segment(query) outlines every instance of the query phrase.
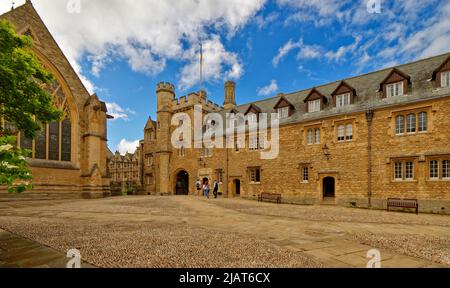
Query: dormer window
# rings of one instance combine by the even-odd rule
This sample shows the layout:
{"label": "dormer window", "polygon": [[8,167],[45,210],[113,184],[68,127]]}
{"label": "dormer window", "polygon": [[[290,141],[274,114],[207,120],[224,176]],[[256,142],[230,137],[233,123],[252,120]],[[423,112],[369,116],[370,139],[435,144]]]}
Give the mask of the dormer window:
{"label": "dormer window", "polygon": [[284,108],[279,108],[278,111],[278,118],[280,119],[284,119],[289,117],[289,107],[282,107]]}
{"label": "dormer window", "polygon": [[248,122],[249,124],[253,123],[257,123],[258,122],[257,119],[257,115],[252,113],[247,115]]}
{"label": "dormer window", "polygon": [[321,93],[315,88],[313,88],[305,99],[304,102],[306,103],[306,107],[307,113],[313,113],[321,111],[324,107],[325,103],[327,103],[328,99]]}
{"label": "dormer window", "polygon": [[247,120],[247,124],[257,124],[258,122],[258,117],[260,112],[261,114],[261,109],[254,104],[251,104],[247,110],[245,114],[246,120]]}
{"label": "dormer window", "polygon": [[336,95],[336,106],[337,108],[347,106],[351,104],[351,94],[349,93],[344,93],[346,94]]}
{"label": "dormer window", "polygon": [[356,91],[354,88],[344,81],[342,81],[331,94],[334,105],[337,108],[344,107],[353,104],[354,100],[356,96]]}
{"label": "dormer window", "polygon": [[394,68],[380,84],[380,90],[382,98],[388,98],[400,96],[404,96],[408,95],[408,90],[411,83],[410,77],[401,71],[396,68]]}
{"label": "dormer window", "polygon": [[315,100],[313,100],[308,102],[308,112],[311,113],[317,112],[321,111],[321,100],[319,99]]}
{"label": "dormer window", "polygon": [[388,84],[386,88],[387,96],[388,97],[393,97],[402,96],[404,95],[403,88],[404,83],[402,82],[396,82],[398,83]]}
{"label": "dormer window", "polygon": [[450,70],[448,71],[442,72],[441,75],[441,87],[450,87]]}
{"label": "dormer window", "polygon": [[450,87],[450,56],[447,56],[447,57],[436,70],[433,71],[432,80],[434,81],[436,89],[437,88],[443,88]]}
{"label": "dormer window", "polygon": [[295,109],[294,105],[293,105],[283,96],[281,96],[277,103],[274,107],[274,109],[277,113],[278,115],[278,119],[285,119],[290,117]]}

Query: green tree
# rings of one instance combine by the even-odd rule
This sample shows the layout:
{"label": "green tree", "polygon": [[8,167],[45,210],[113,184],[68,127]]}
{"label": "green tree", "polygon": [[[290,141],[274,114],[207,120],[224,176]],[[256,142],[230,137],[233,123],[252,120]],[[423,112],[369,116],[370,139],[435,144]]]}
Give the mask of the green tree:
{"label": "green tree", "polygon": [[[53,102],[53,97],[45,90],[45,86],[53,80],[52,74],[46,70],[42,64],[32,51],[32,41],[30,37],[17,35],[13,25],[4,19],[0,24],[0,116],[6,125],[0,126],[0,185],[8,185],[9,192],[21,192],[30,187],[31,173],[27,168],[25,158],[29,152],[16,147],[16,131],[20,131],[28,138],[34,138],[37,131],[41,130],[44,124],[62,119],[63,112],[57,109]],[[12,126],[16,129],[6,128]]]}

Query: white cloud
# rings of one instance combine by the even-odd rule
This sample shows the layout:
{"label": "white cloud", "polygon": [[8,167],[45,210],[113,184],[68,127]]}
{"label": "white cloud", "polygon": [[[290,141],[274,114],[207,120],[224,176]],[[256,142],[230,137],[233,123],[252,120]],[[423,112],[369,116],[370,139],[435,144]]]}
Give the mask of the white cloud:
{"label": "white cloud", "polygon": [[272,63],[274,67],[277,67],[283,58],[291,51],[296,48],[299,48],[302,43],[302,39],[297,42],[293,42],[291,38],[290,40],[281,47],[279,48],[278,53],[274,58],[273,57]]}
{"label": "white cloud", "polygon": [[[158,74],[165,69],[167,60],[186,61],[185,54],[198,44],[200,39],[205,39],[221,49],[219,56],[214,55],[222,65],[216,66],[211,70],[228,69],[219,71],[221,75],[228,74],[232,77],[241,77],[243,69],[236,59],[234,53],[226,51],[223,45],[217,43],[220,39],[211,37],[209,32],[219,33],[224,32],[231,36],[248,22],[264,5],[267,0],[168,0],[164,1],[156,0],[127,1],[121,0],[97,0],[81,1],[81,13],[69,14],[66,9],[67,1],[35,0],[32,2],[59,44],[74,66],[86,55],[92,62],[91,73],[98,76],[113,56],[126,59],[133,70],[150,75]],[[0,13],[10,9],[10,4],[0,1]],[[181,82],[187,86],[193,83],[182,77]],[[93,85],[84,78],[86,85],[93,89]],[[189,59],[187,66],[191,66],[194,59]],[[17,5],[23,4],[24,0],[17,0]],[[81,75],[84,71],[78,68],[77,72]]]}
{"label": "white cloud", "polygon": [[359,44],[360,44],[362,38],[360,36],[356,36],[358,37],[355,37],[355,41],[353,43],[346,46],[340,46],[337,51],[329,51],[324,55],[331,61],[339,62],[344,56],[345,56],[349,53],[353,53],[357,49]]}
{"label": "white cloud", "polygon": [[276,0],[277,4],[282,7],[287,7],[294,8],[295,13],[293,13],[287,17],[285,23],[288,24],[295,21],[302,22],[313,22],[317,26],[321,26],[331,24],[335,20],[339,21],[348,18],[348,17],[352,10],[348,8],[348,4],[352,2],[352,0]]}
{"label": "white cloud", "polygon": [[276,21],[280,17],[279,13],[275,12],[272,12],[265,16],[261,15],[256,16],[254,20],[259,29],[263,29],[269,25],[270,24]]}
{"label": "white cloud", "polygon": [[299,39],[299,41],[293,42],[291,38],[289,41],[279,48],[278,54],[273,58],[272,63],[276,68],[282,59],[288,55],[292,51],[298,49],[299,51],[297,55],[297,59],[307,59],[320,58],[324,53],[324,49],[318,45],[310,45],[304,44],[303,39]]}
{"label": "white cloud", "polygon": [[[398,28],[394,30],[389,36],[396,37],[397,41],[392,45],[388,47],[383,47],[377,54],[381,59],[391,63],[405,62],[444,53],[449,51],[450,35],[450,2],[446,2],[436,3],[432,0],[425,1],[418,7],[414,8],[415,3],[408,0],[400,8],[404,9],[405,15],[409,15],[408,21],[412,22],[416,21],[417,15],[416,9],[422,8],[428,4],[434,4],[437,6],[435,14],[418,24],[419,28],[414,29],[410,31],[405,31],[408,25],[399,23],[398,25],[402,25],[402,29]],[[395,34],[397,30],[405,32]]]}
{"label": "white cloud", "polygon": [[317,45],[308,45],[302,44],[300,51],[297,56],[297,59],[309,59],[318,58],[322,56],[323,54],[323,48]]}
{"label": "white cloud", "polygon": [[274,92],[278,91],[279,88],[276,80],[271,80],[271,83],[268,85],[264,87],[258,89],[257,92],[259,96],[269,96],[269,95],[274,93]]}
{"label": "white cloud", "polygon": [[[322,26],[329,26],[332,33],[330,42],[334,42],[343,37],[358,35],[353,44],[345,45],[328,51],[324,50],[324,59],[335,62],[352,60],[360,71],[369,68],[374,69],[384,67],[386,63],[403,63],[417,59],[447,52],[449,51],[448,45],[450,37],[450,1],[426,0],[381,1],[381,14],[369,13],[366,8],[367,0],[275,0],[281,8],[291,9],[292,13],[286,17],[285,24],[290,25],[294,22],[301,22],[306,30],[311,28],[307,25]],[[309,59],[317,59],[321,56],[308,47],[303,49],[303,53],[299,53],[298,58]]]}
{"label": "white cloud", "polygon": [[116,149],[121,155],[125,155],[127,153],[135,153],[139,145],[140,140],[131,141],[125,140],[127,139],[122,139],[118,145],[117,145]]}
{"label": "white cloud", "polygon": [[[239,79],[243,73],[243,66],[237,54],[226,51],[218,35],[213,35],[211,39],[203,42],[203,57],[204,61],[203,70],[203,77],[205,81],[217,81],[225,79]],[[199,72],[200,67],[199,65],[200,49],[199,45],[193,47],[185,53],[184,57],[188,62],[188,64],[184,66],[180,74],[179,87],[182,91],[191,87],[195,84],[199,82],[200,75]]]}
{"label": "white cloud", "polygon": [[108,109],[108,114],[112,116],[117,120],[118,119],[129,120],[129,116],[131,115],[135,115],[137,113],[129,108],[122,108],[119,104],[115,103],[106,103],[107,111]]}

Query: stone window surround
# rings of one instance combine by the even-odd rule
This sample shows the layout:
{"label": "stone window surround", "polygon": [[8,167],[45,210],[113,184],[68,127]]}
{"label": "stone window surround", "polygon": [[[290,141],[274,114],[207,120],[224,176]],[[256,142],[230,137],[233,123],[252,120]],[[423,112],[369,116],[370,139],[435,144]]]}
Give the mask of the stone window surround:
{"label": "stone window surround", "polygon": [[[391,131],[393,136],[400,137],[404,137],[430,133],[433,131],[432,112],[434,112],[431,106],[426,106],[422,107],[405,110],[395,111],[392,112],[390,118],[392,127]],[[407,133],[407,116],[410,114],[415,114],[416,122],[416,127],[415,132],[411,133]],[[419,113],[426,112],[427,114],[427,131],[419,131]],[[404,133],[400,134],[396,134],[397,122],[397,116],[404,116]]]}
{"label": "stone window surround", "polygon": [[[350,119],[340,120],[333,122],[332,128],[333,126],[334,128],[334,140],[333,142],[337,144],[344,144],[348,143],[349,144],[355,142],[356,138],[356,122],[357,124],[356,118],[352,118]],[[344,133],[344,141],[338,141],[339,129],[340,125],[341,126],[343,125],[345,126]],[[352,125],[352,138],[351,140],[347,140],[347,127],[348,125]]]}
{"label": "stone window surround", "polygon": [[[417,180],[419,172],[418,162],[418,158],[417,156],[414,156],[410,157],[405,157],[391,158],[390,162],[391,164],[391,182],[396,183],[413,183],[417,182]],[[413,164],[413,179],[407,179],[406,176],[406,168],[407,162],[412,162]],[[402,179],[396,179],[395,171],[396,165],[396,163],[401,163],[402,171]]]}
{"label": "stone window surround", "polygon": [[[444,173],[443,161],[450,161],[450,154],[448,155],[439,155],[427,156],[426,164],[427,168],[426,169],[426,180],[432,182],[446,181],[450,181],[450,177],[443,177]],[[430,178],[430,162],[434,160],[438,161],[438,177],[436,178]]]}
{"label": "stone window surround", "polygon": [[[257,166],[253,167],[249,167],[247,168],[249,180],[249,184],[252,185],[259,185],[261,184],[261,180],[262,172],[263,171],[260,166]],[[259,181],[252,181],[252,174],[255,173],[255,180],[258,180],[257,173],[258,170],[259,172]]]}
{"label": "stone window surround", "polygon": [[[318,124],[309,125],[304,127],[304,140],[305,138],[304,145],[307,147],[311,147],[316,145],[320,145],[323,141],[323,130],[322,123]],[[312,139],[312,143],[309,143],[308,140],[308,134],[310,129],[312,129],[312,134],[313,132]],[[320,136],[319,143],[316,143],[316,129],[319,129]]]}

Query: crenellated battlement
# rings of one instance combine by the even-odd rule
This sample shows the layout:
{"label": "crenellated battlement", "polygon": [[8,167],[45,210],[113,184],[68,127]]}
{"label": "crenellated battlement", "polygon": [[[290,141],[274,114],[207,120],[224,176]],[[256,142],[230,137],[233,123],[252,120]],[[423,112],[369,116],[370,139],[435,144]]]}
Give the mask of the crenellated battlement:
{"label": "crenellated battlement", "polygon": [[195,105],[202,105],[204,109],[211,112],[215,112],[221,110],[221,108],[217,103],[213,103],[213,102],[207,99],[207,95],[205,91],[201,91],[197,93],[194,93],[196,92],[191,93],[186,96],[182,96],[178,99],[179,98],[174,98],[171,103],[171,107],[172,111],[177,111],[185,109],[191,107]]}
{"label": "crenellated battlement", "polygon": [[157,84],[156,92],[169,92],[174,94],[175,92],[175,86],[169,82],[161,82]]}

